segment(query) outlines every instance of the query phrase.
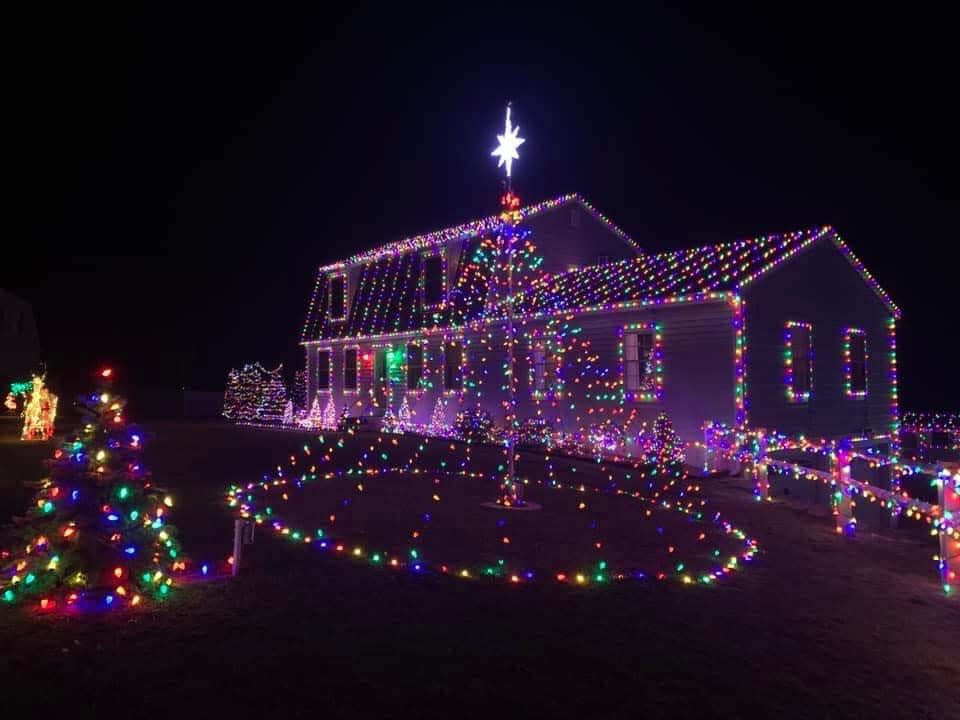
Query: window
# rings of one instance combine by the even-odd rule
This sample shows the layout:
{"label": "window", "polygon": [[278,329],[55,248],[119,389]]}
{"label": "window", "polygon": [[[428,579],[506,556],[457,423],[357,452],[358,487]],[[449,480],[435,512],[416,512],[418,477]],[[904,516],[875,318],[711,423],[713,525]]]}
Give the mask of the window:
{"label": "window", "polygon": [[541,346],[533,348],[532,360],[533,390],[539,392],[543,392],[546,388],[546,350]]}
{"label": "window", "polygon": [[788,401],[793,402],[806,402],[811,398],[813,378],[813,352],[812,325],[804,322],[789,321],[786,325],[785,336],[785,382]]}
{"label": "window", "polygon": [[419,389],[423,374],[423,348],[418,344],[412,343],[407,345],[407,390],[414,390]]}
{"label": "window", "polygon": [[434,306],[444,301],[445,287],[443,260],[440,255],[431,255],[423,257],[422,276],[423,282],[422,286],[424,306]]}
{"label": "window", "polygon": [[462,389],[462,348],[460,344],[456,342],[451,342],[444,345],[444,389],[450,391],[458,391]]}
{"label": "window", "polygon": [[620,343],[619,347],[623,398],[629,401],[651,402],[661,400],[663,391],[662,334],[661,324],[655,323],[637,323],[620,328]]}
{"label": "window", "polygon": [[570,228],[580,228],[580,212],[579,208],[570,208]]}
{"label": "window", "polygon": [[330,351],[319,351],[317,357],[317,387],[320,391],[329,390],[330,386],[331,355]]}
{"label": "window", "polygon": [[845,393],[848,397],[864,397],[867,393],[867,371],[866,364],[868,359],[865,332],[856,328],[847,328],[844,333],[844,359]]}
{"label": "window", "polygon": [[344,390],[357,390],[358,386],[358,348],[348,348],[344,350]]}
{"label": "window", "polygon": [[634,392],[641,389],[650,372],[650,358],[653,345],[653,333],[647,333],[627,332],[624,337],[624,351],[625,387],[627,391]]}
{"label": "window", "polygon": [[345,317],[346,313],[346,275],[333,276],[330,280],[330,310],[329,314],[331,319],[341,319]]}
{"label": "window", "polygon": [[596,264],[599,265],[607,264],[611,262],[611,257],[608,255],[598,255],[596,260]]}

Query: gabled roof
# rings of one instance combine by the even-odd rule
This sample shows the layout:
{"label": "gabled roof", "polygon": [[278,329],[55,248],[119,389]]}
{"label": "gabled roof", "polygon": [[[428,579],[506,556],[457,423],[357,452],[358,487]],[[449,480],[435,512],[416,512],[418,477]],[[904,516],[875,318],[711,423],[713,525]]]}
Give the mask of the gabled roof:
{"label": "gabled roof", "polygon": [[[345,260],[319,267],[320,273],[341,270],[347,266],[369,262],[415,250],[429,249],[448,242],[482,236],[503,222],[499,213],[451,227],[389,243],[354,255]],[[566,204],[576,203],[615,234],[640,253],[639,247],[626,233],[608,218],[598,211],[578,193],[571,193],[525,207],[520,210],[523,219],[527,220]]]}
{"label": "gabled roof", "polygon": [[[500,221],[497,215],[473,223],[395,243],[358,255],[342,264],[321,268],[300,341],[374,336],[458,326],[485,318],[490,270],[473,259],[482,237]],[[897,319],[902,313],[830,225],[800,231],[654,254],[641,254],[635,258],[578,269],[548,277],[517,299],[515,310],[525,316],[604,308],[624,303],[649,304],[719,298],[731,293],[740,293],[751,283],[815,242],[832,242]],[[420,252],[410,252],[459,239],[463,245],[447,302],[438,310],[424,310],[419,300]],[[329,273],[355,262],[362,263],[346,319],[334,322],[327,317]],[[597,213],[576,194],[525,208],[525,218],[574,200],[593,213]],[[625,234],[600,215],[605,224],[626,239]],[[502,306],[493,312],[502,316]]]}
{"label": "gabled roof", "polygon": [[655,302],[725,292],[739,293],[752,282],[813,243],[823,240],[832,241],[886,305],[895,317],[900,317],[900,310],[831,227],[824,226],[801,231],[641,256],[628,260],[583,268],[553,276],[526,294],[518,304],[518,310],[526,315],[605,306],[627,302]]}
{"label": "gabled roof", "polygon": [[[481,239],[493,233],[504,220],[497,214],[445,229],[396,241],[353,256],[343,261],[320,267],[301,335],[301,342],[323,339],[359,337],[459,325],[478,319],[483,313],[489,284],[485,269],[470,260]],[[447,301],[441,309],[424,311],[419,303],[420,251],[459,242],[461,252]],[[561,207],[576,204],[639,253],[636,244],[626,233],[598,211],[579,194],[574,192],[520,209],[523,220],[528,220]],[[356,285],[347,289],[351,299],[346,319],[334,321],[328,317],[329,278],[352,268],[349,281]]]}

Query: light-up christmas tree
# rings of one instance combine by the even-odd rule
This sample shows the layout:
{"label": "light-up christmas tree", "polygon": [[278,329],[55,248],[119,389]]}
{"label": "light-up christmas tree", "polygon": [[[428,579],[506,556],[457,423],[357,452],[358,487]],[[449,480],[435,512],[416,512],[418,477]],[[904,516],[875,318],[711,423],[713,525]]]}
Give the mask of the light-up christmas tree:
{"label": "light-up christmas tree", "polygon": [[294,408],[292,400],[288,400],[285,406],[282,420],[282,424],[286,426],[294,425]]}
{"label": "light-up christmas tree", "polygon": [[327,430],[335,430],[337,426],[337,417],[336,406],[334,402],[332,394],[329,396],[321,418],[321,426]]}
{"label": "light-up christmas tree", "polygon": [[4,552],[0,581],[0,598],[6,602],[35,601],[43,611],[66,606],[101,608],[139,605],[147,598],[164,598],[170,591],[173,573],[185,568],[174,530],[168,523],[172,498],[156,488],[141,459],[144,435],[126,423],[123,399],[112,393],[113,372],[107,368],[98,374],[98,390],[77,402],[84,419],[77,432],[67,438],[48,463],[49,473],[42,481],[26,517],[15,524],[16,541],[11,550]]}
{"label": "light-up christmas tree", "polygon": [[669,417],[665,412],[661,412],[655,420],[653,428],[653,441],[647,458],[661,467],[681,462],[683,458],[683,447]]}
{"label": "light-up christmas tree", "polygon": [[504,166],[506,171],[505,187],[500,199],[501,210],[500,223],[487,242],[486,254],[492,267],[491,277],[493,285],[488,296],[487,317],[501,317],[506,357],[503,367],[504,388],[507,398],[503,401],[505,432],[506,471],[501,480],[499,495],[495,503],[505,507],[521,507],[526,505],[522,497],[523,482],[516,476],[516,448],[519,426],[517,414],[517,379],[516,364],[517,330],[514,319],[517,290],[525,290],[542,277],[542,258],[537,255],[530,229],[523,224],[519,196],[514,193],[511,179],[512,161],[520,158],[517,150],[526,140],[519,135],[519,128],[512,125],[510,104],[507,105],[504,133],[497,136],[499,146],[490,154],[499,158],[498,167]]}
{"label": "light-up christmas tree", "polygon": [[445,405],[442,397],[438,396],[435,404],[433,410],[429,424],[427,428],[427,433],[432,436],[439,437],[444,437],[449,434],[450,428],[446,423],[445,412]]}
{"label": "light-up christmas tree", "polygon": [[320,409],[319,396],[314,396],[310,409],[306,416],[301,420],[300,424],[304,427],[312,429],[316,429],[321,427],[323,417]]}
{"label": "light-up christmas tree", "polygon": [[393,412],[390,403],[387,401],[385,410],[381,420],[381,427],[384,432],[391,433],[396,433],[400,432],[398,428],[397,418]]}

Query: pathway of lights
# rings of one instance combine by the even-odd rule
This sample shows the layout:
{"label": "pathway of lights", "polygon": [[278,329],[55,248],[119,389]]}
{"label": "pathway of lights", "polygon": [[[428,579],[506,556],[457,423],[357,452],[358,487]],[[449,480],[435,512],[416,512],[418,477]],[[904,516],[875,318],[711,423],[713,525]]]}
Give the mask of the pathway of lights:
{"label": "pathway of lights", "polygon": [[[296,502],[295,491],[306,491],[311,485],[345,479],[353,480],[350,503],[363,496],[364,484],[383,478],[385,482],[403,482],[406,477],[427,476],[434,480],[433,496],[425,500],[432,509],[442,500],[442,479],[466,478],[490,484],[499,477],[471,469],[472,445],[422,437],[413,452],[401,450],[399,438],[381,433],[366,439],[349,433],[336,439],[320,437],[317,445],[307,444],[263,480],[230,487],[225,500],[237,515],[272,529],[277,535],[291,541],[380,566],[419,573],[437,573],[465,579],[490,577],[517,584],[545,578],[558,582],[583,585],[630,579],[676,580],[684,584],[711,584],[735,571],[758,552],[757,543],[717,514],[707,513],[697,485],[678,469],[662,475],[636,464],[632,469],[619,469],[627,479],[639,473],[653,486],[648,492],[628,491],[616,488],[618,468],[602,464],[598,467],[610,483],[606,489],[558,481],[551,456],[546,455],[546,477],[538,486],[559,492],[555,502],[573,502],[579,511],[588,511],[592,497],[603,494],[638,503],[638,520],[652,519],[657,513],[678,513],[686,517],[693,537],[681,539],[664,538],[664,565],[650,569],[609,567],[598,548],[596,564],[590,567],[537,568],[525,565],[512,567],[505,558],[489,564],[456,564],[442,561],[441,550],[423,550],[424,514],[420,514],[406,541],[397,538],[398,544],[412,543],[405,548],[367,548],[337,534],[334,509],[327,517],[326,527],[309,529],[290,526],[281,513],[286,502]],[[422,456],[432,443],[439,444],[444,456],[437,464],[425,465]],[[683,557],[674,543],[695,546],[703,542],[697,557]],[[739,548],[734,552],[721,552],[717,538],[708,536],[719,533],[719,538]],[[707,568],[691,567],[702,555],[711,557]],[[359,451],[359,457],[341,460],[339,456]],[[564,501],[560,492],[573,496]],[[504,538],[504,548],[509,547],[509,537]]]}
{"label": "pathway of lights", "polygon": [[[718,457],[726,457],[753,469],[757,482],[754,491],[756,501],[770,500],[763,478],[755,469],[762,466],[767,474],[776,474],[827,485],[831,490],[831,501],[835,515],[841,502],[850,502],[854,508],[858,502],[876,503],[895,517],[901,516],[927,523],[931,535],[941,540],[941,552],[934,556],[944,591],[951,594],[957,578],[957,566],[960,561],[960,472],[927,463],[916,463],[896,454],[883,454],[873,447],[860,450],[856,446],[869,440],[876,443],[893,440],[890,436],[852,437],[838,440],[810,439],[803,436],[793,438],[772,430],[739,431],[715,422],[706,426],[704,449]],[[870,469],[889,466],[891,489],[880,488],[837,472],[842,457],[847,466],[852,460],[861,460]],[[907,416],[911,431],[956,433],[957,416],[911,414]],[[943,500],[942,504],[923,501],[912,497],[901,485],[903,478],[912,475],[928,477],[931,486]],[[777,459],[774,454],[786,451],[815,456],[831,471],[818,470],[793,460]],[[953,563],[952,567],[943,553],[948,553]],[[851,531],[857,520],[851,515]]]}

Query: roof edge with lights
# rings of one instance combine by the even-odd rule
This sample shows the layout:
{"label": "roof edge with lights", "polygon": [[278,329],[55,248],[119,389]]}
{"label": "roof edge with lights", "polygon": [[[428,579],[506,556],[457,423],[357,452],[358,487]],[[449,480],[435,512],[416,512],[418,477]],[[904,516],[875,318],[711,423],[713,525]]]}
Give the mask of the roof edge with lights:
{"label": "roof edge with lights", "polygon": [[[481,235],[500,224],[502,221],[499,213],[454,226],[388,243],[354,255],[344,260],[318,267],[318,272],[328,272],[342,270],[347,267],[377,260],[385,256],[426,249],[460,239]],[[641,249],[629,235],[606,216],[600,212],[579,193],[571,193],[525,207],[520,210],[523,219],[528,219],[573,202],[577,203],[592,216],[640,254]]]}

